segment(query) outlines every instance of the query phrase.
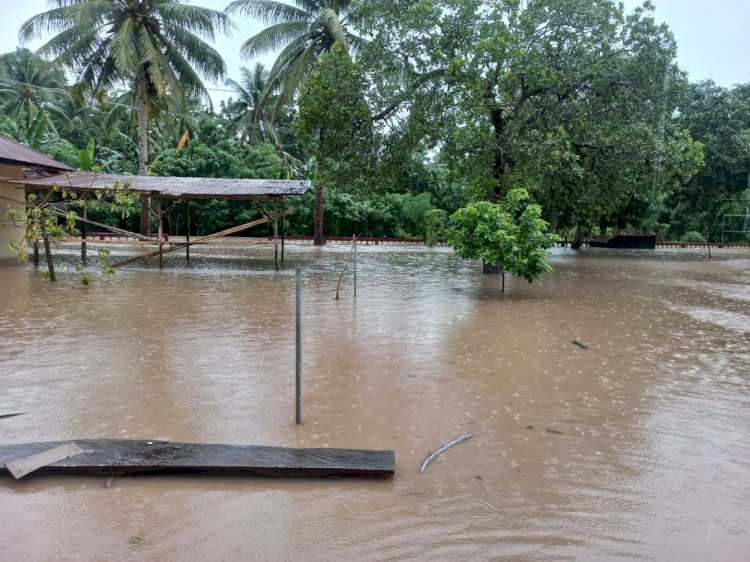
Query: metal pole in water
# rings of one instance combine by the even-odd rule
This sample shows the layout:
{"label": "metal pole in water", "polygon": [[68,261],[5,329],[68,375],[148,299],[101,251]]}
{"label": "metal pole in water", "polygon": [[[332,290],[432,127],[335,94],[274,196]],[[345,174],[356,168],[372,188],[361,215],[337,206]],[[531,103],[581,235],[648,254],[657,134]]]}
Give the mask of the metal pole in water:
{"label": "metal pole in water", "polygon": [[301,424],[301,372],[302,366],[301,343],[301,269],[297,268],[295,272],[295,284],[296,302],[295,319],[296,333],[295,342],[296,346],[295,369],[295,424]]}
{"label": "metal pole in water", "polygon": [[357,237],[358,236],[354,235],[354,250],[353,273],[353,294],[356,299],[357,293]]}

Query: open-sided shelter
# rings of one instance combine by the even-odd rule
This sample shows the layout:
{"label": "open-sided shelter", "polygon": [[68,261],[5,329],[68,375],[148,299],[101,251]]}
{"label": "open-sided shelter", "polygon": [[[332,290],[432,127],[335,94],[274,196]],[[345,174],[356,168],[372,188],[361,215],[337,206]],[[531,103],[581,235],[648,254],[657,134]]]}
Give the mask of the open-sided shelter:
{"label": "open-sided shelter", "polygon": [[[150,206],[158,223],[156,237],[145,236],[96,223],[97,227],[130,235],[136,238],[147,240],[159,245],[159,250],[142,257],[160,256],[177,247],[171,244],[165,251],[162,215],[163,203],[171,201],[188,201],[198,199],[228,199],[253,201],[259,205],[266,218],[229,229],[192,242],[188,239],[186,243],[176,246],[189,248],[190,244],[238,232],[264,222],[272,222],[276,239],[278,243],[278,219],[282,216],[279,212],[279,206],[286,196],[302,195],[310,189],[310,182],[298,180],[201,178],[180,177],[128,176],[75,171],[40,154],[30,151],[48,160],[47,165],[5,174],[0,168],[0,185],[15,187],[14,200],[22,205],[24,188],[31,188],[43,192],[59,187],[84,197],[119,186],[148,197],[155,203]],[[10,141],[15,147],[9,146],[7,152],[31,150]],[[85,238],[86,217],[80,217],[83,225],[82,231]],[[188,230],[190,218],[188,205]],[[262,203],[270,203],[269,209]],[[55,169],[54,164],[62,166]]]}

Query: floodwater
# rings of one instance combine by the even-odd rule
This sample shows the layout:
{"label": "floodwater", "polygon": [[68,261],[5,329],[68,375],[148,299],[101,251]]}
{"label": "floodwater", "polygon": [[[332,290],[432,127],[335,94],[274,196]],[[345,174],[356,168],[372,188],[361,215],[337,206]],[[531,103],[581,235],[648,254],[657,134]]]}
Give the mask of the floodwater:
{"label": "floodwater", "polygon": [[[284,271],[273,272],[273,248],[208,246],[193,251],[192,265],[172,253],[163,272],[152,266],[134,266],[83,288],[71,273],[52,287],[27,268],[0,267],[0,414],[26,411],[26,415],[0,420],[1,443],[90,438],[123,438],[307,447],[389,448],[396,451],[397,471],[393,479],[301,481],[244,478],[152,476],[120,478],[108,489],[103,478],[30,476],[22,480],[0,479],[0,560],[10,560],[681,560],[750,560],[750,254],[722,253],[710,261],[699,251],[556,253],[553,272],[535,285],[511,279],[501,295],[498,277],[483,276],[477,263],[459,260],[448,249],[360,247],[358,297],[353,299],[351,275],[344,276],[340,301],[334,300],[336,282],[348,248],[288,245]],[[294,425],[294,267],[303,267],[303,424]],[[476,436],[449,449],[419,475],[419,467],[429,451],[466,432]],[[133,253],[133,247],[115,246],[117,256]]]}

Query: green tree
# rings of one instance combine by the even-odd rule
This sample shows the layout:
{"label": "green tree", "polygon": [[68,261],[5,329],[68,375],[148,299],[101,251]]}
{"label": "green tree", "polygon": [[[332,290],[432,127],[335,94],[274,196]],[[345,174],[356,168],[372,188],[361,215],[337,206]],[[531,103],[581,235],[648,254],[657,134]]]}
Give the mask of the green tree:
{"label": "green tree", "polygon": [[280,51],[276,61],[270,71],[265,95],[278,88],[280,92],[279,103],[295,99],[314,64],[337,43],[355,52],[361,48],[364,40],[349,29],[356,17],[352,0],[294,0],[294,5],[271,0],[235,0],[225,10],[230,14],[243,14],[260,20],[269,27],[244,42],[240,54],[247,60],[267,53]]}
{"label": "green tree", "polygon": [[[232,24],[225,14],[211,9],[189,5],[177,0],[54,0],[55,8],[31,18],[22,25],[19,34],[22,41],[32,40],[44,34],[55,33],[54,37],[39,49],[39,55],[53,58],[60,65],[76,73],[78,94],[101,94],[122,80],[131,86],[136,95],[139,171],[142,176],[148,173],[148,142],[149,98],[161,98],[168,91],[175,96],[202,96],[209,99],[199,73],[210,79],[217,79],[225,74],[225,64],[220,54],[205,41],[214,41],[216,30],[228,32]],[[148,214],[144,201],[141,229],[148,230]]]}
{"label": "green tree", "polygon": [[669,158],[697,148],[670,120],[675,109],[680,73],[674,62],[675,42],[667,26],[654,24],[649,3],[629,14],[611,0],[429,0],[404,4],[393,0],[366,0],[362,9],[366,31],[374,36],[360,58],[373,85],[367,99],[375,106],[373,116],[385,141],[382,153],[387,160],[401,157],[425,146],[438,148],[452,175],[465,181],[468,198],[499,200],[510,186],[523,184],[543,202],[548,215],[558,223],[598,221],[599,215],[617,215],[646,186],[664,187],[661,176],[654,181],[655,170],[668,171],[670,181],[688,176],[695,168],[695,157],[674,161]]}
{"label": "green tree", "polygon": [[49,133],[58,134],[58,128],[70,129],[71,99],[68,92],[64,73],[57,67],[44,60],[27,49],[20,49],[0,56],[0,107],[3,113],[23,122],[25,141],[34,148],[39,149],[45,134]]}
{"label": "green tree", "polygon": [[448,242],[459,256],[470,259],[481,259],[486,264],[496,264],[502,273],[511,273],[532,282],[538,279],[542,273],[552,270],[547,258],[547,251],[557,239],[555,235],[548,232],[548,223],[541,218],[541,206],[531,203],[528,193],[525,189],[516,188],[509,191],[506,197],[496,203],[481,201],[464,206],[451,216],[451,224]]}
{"label": "green tree", "polygon": [[681,107],[679,118],[681,125],[689,129],[692,136],[703,144],[704,164],[692,179],[675,188],[668,202],[671,222],[676,223],[678,236],[689,230],[699,230],[710,242],[720,239],[723,214],[745,214],[750,197],[750,84],[738,85],[728,89],[718,86],[710,80],[690,85],[685,102]]}
{"label": "green tree", "polygon": [[335,188],[345,186],[356,189],[357,185],[367,181],[369,172],[371,132],[369,108],[364,99],[365,80],[350,57],[344,45],[337,43],[315,63],[305,82],[299,101],[299,110],[294,123],[294,128],[304,146],[314,155],[317,163],[315,186],[316,203],[314,244],[319,245],[325,244],[323,225],[323,184]]}
{"label": "green tree", "polygon": [[276,137],[273,125],[273,114],[263,105],[265,100],[272,108],[275,104],[275,96],[266,100],[262,99],[268,88],[269,72],[262,63],[257,62],[252,70],[244,66],[239,69],[241,74],[239,83],[229,78],[224,83],[231,88],[237,96],[232,108],[235,115],[232,119],[230,132],[251,143],[272,142]]}

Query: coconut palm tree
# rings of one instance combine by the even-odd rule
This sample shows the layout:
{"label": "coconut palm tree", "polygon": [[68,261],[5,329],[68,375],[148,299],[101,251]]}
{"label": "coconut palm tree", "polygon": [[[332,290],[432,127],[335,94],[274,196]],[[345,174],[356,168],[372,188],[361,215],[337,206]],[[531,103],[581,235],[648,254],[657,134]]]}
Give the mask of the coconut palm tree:
{"label": "coconut palm tree", "polygon": [[279,104],[295,98],[312,66],[337,41],[356,53],[366,41],[350,31],[348,27],[354,17],[351,0],[293,0],[294,6],[273,0],[235,0],[225,9],[228,14],[243,14],[257,19],[269,26],[246,41],[241,48],[241,55],[246,59],[252,59],[265,53],[281,51],[270,71],[269,82],[271,87],[280,89]]}
{"label": "coconut palm tree", "polygon": [[[227,14],[243,14],[260,20],[269,27],[250,38],[242,45],[241,54],[247,60],[269,52],[281,51],[270,72],[266,95],[278,89],[277,105],[281,105],[295,98],[300,91],[305,78],[311,71],[313,64],[337,42],[342,45],[350,52],[356,53],[365,42],[363,38],[351,32],[348,27],[356,16],[352,0],[293,0],[294,6],[273,0],[235,0],[226,9]],[[321,183],[316,181],[315,192],[316,198],[315,245],[326,244],[323,232],[323,191]]]}
{"label": "coconut palm tree", "polygon": [[26,49],[18,49],[14,52],[0,56],[0,108],[4,114],[17,118],[22,117],[24,122],[26,140],[33,148],[38,148],[45,132],[57,133],[58,128],[70,126],[71,101],[63,71]]}
{"label": "coconut palm tree", "polygon": [[264,64],[257,62],[252,70],[244,66],[240,68],[241,76],[239,82],[231,79],[226,79],[225,84],[231,88],[237,96],[230,109],[233,116],[230,126],[230,131],[235,134],[252,143],[267,142],[272,142],[275,136],[273,112],[268,110],[276,104],[276,96],[266,94],[269,84],[269,71],[265,69]]}
{"label": "coconut palm tree", "polygon": [[[108,91],[117,83],[124,82],[136,92],[138,135],[139,175],[148,174],[148,109],[150,96],[162,97],[168,92],[176,96],[200,96],[210,100],[199,75],[212,80],[222,77],[227,72],[221,55],[205,41],[214,41],[216,31],[228,32],[233,24],[223,12],[186,4],[179,0],[50,0],[53,8],[28,20],[21,26],[19,37],[23,43],[52,32],[56,35],[37,51],[40,55],[52,58],[77,76],[77,86],[83,94],[98,94]],[[141,231],[148,230],[148,215],[142,206]]]}

